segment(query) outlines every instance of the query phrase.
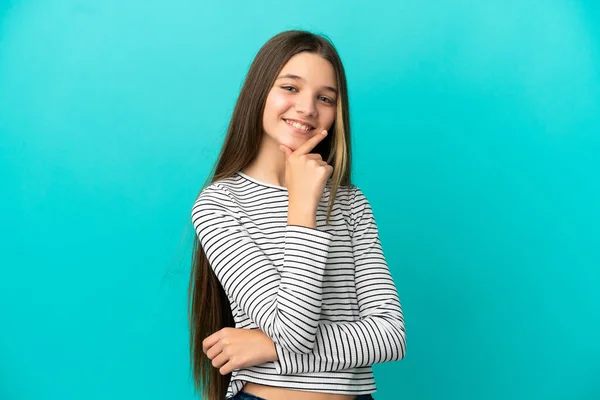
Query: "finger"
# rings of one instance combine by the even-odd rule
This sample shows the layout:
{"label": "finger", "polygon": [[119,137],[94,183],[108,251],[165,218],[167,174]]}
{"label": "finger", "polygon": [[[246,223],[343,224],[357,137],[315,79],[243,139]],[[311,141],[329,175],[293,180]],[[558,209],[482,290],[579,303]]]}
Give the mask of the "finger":
{"label": "finger", "polygon": [[299,147],[294,153],[296,155],[307,154],[321,141],[327,136],[327,131],[324,129],[321,133],[317,134],[308,140]]}
{"label": "finger", "polygon": [[219,338],[218,334],[219,330],[203,340],[202,344],[203,350],[206,353],[214,344],[218,342]]}
{"label": "finger", "polygon": [[317,165],[318,166],[329,166],[329,164],[327,162],[322,160],[317,160],[313,159],[308,161],[311,162]]}
{"label": "finger", "polygon": [[221,354],[220,354],[212,360],[212,363],[213,367],[217,368],[221,368],[223,366],[229,361],[229,357],[222,352]]}
{"label": "finger", "polygon": [[309,159],[313,159],[318,161],[322,160],[322,156],[320,154],[316,153],[308,153],[310,154],[306,154],[306,158]]}
{"label": "finger", "polygon": [[221,342],[218,342],[212,346],[206,353],[207,357],[212,360],[214,358],[220,354],[221,352],[222,354],[223,346]]}
{"label": "finger", "polygon": [[333,166],[327,165],[326,168],[328,172],[328,177],[331,177],[333,172]]}
{"label": "finger", "polygon": [[231,372],[235,369],[237,368],[232,362],[228,362],[220,368],[219,371],[221,375],[225,375]]}

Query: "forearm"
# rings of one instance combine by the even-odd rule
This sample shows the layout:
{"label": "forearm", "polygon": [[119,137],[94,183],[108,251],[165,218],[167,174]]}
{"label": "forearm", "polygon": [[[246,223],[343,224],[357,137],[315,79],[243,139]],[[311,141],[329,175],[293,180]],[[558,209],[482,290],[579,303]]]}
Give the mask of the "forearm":
{"label": "forearm", "polygon": [[403,318],[399,303],[390,305],[390,314],[383,316],[370,316],[355,322],[341,323],[321,323],[318,328],[315,347],[311,353],[303,354],[288,351],[275,343],[277,358],[275,365],[278,374],[287,374],[334,371],[371,365],[384,362],[400,360],[404,357],[406,349],[406,336]]}

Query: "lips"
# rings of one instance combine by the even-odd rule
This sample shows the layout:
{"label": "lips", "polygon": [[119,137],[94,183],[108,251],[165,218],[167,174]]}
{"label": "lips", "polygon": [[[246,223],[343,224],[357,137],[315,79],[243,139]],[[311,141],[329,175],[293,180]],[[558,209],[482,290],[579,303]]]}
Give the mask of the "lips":
{"label": "lips", "polygon": [[314,129],[316,128],[311,124],[304,121],[297,120],[293,119],[287,119],[283,118],[286,123],[286,124],[292,127],[305,132],[308,132]]}

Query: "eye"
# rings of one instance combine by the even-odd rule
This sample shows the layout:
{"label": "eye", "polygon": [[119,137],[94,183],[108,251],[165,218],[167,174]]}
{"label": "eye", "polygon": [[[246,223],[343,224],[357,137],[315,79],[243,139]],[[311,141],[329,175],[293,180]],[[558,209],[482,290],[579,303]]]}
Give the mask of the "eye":
{"label": "eye", "polygon": [[319,99],[329,104],[333,104],[333,100],[329,98],[324,96],[320,96]]}
{"label": "eye", "polygon": [[297,89],[295,87],[286,85],[285,86],[281,86],[281,88],[287,91],[294,92],[292,91],[297,91]]}

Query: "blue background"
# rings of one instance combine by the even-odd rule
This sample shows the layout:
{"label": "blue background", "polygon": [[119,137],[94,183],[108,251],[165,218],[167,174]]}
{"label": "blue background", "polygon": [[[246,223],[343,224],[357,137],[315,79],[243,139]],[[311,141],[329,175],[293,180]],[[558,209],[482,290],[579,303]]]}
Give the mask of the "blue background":
{"label": "blue background", "polygon": [[192,232],[190,209],[219,151],[236,97],[252,58],[264,42],[283,29],[300,28],[327,34],[338,48],[347,69],[353,125],[354,181],[372,202],[388,263],[396,281],[406,320],[408,351],[404,361],[375,365],[379,399],[600,399],[600,135],[600,9],[597,2],[557,1],[350,1],[259,2],[14,0],[0,3],[0,208],[2,219],[0,262],[0,400],[81,399],[193,399],[188,356],[187,296]]}

